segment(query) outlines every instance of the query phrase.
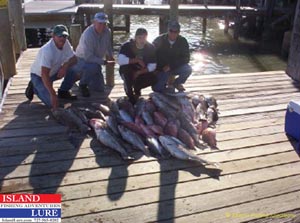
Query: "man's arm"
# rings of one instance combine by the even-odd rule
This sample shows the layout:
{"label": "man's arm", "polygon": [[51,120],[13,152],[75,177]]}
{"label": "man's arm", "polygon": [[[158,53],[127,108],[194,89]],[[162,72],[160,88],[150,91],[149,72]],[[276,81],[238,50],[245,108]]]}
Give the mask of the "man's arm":
{"label": "man's arm", "polygon": [[77,59],[75,55],[72,57],[67,61],[63,64],[62,65],[58,72],[58,78],[63,78],[66,74],[67,69],[73,65],[77,63]]}
{"label": "man's arm", "polygon": [[52,109],[56,109],[58,106],[58,102],[56,93],[53,87],[53,85],[50,79],[50,68],[44,67],[42,67],[41,70],[41,77],[44,85],[48,91],[50,95],[51,105],[52,105]]}

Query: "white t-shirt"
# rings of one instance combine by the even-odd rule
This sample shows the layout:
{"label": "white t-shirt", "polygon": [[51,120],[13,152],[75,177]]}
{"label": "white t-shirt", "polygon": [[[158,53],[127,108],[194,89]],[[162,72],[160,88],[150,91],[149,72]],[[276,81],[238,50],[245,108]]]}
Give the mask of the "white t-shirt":
{"label": "white t-shirt", "polygon": [[57,48],[55,44],[53,39],[50,39],[45,45],[41,47],[34,62],[31,67],[31,73],[33,73],[39,76],[41,76],[41,67],[46,67],[50,69],[50,76],[52,76],[57,73],[63,63],[67,62],[70,58],[74,56],[75,54],[69,41],[67,39],[63,47],[61,50]]}

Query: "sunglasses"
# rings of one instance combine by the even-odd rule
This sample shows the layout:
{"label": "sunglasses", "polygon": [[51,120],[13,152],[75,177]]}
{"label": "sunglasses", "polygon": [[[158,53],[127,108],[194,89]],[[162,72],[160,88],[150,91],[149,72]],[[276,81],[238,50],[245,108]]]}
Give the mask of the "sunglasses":
{"label": "sunglasses", "polygon": [[67,38],[69,36],[65,35],[58,35],[59,38]]}
{"label": "sunglasses", "polygon": [[179,33],[179,31],[175,30],[169,30],[170,33]]}

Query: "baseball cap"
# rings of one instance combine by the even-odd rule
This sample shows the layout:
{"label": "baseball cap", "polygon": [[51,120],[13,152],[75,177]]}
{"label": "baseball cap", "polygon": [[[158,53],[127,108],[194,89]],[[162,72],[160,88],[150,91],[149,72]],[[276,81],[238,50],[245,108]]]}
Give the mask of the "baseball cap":
{"label": "baseball cap", "polygon": [[53,34],[57,36],[69,36],[68,30],[66,26],[61,24],[57,25],[56,25],[53,30]]}
{"label": "baseball cap", "polygon": [[108,23],[108,18],[107,14],[106,14],[102,12],[97,12],[99,13],[96,13],[94,17],[94,21],[96,21],[100,23]]}
{"label": "baseball cap", "polygon": [[180,31],[180,24],[175,20],[171,20],[168,24],[168,30],[179,31]]}

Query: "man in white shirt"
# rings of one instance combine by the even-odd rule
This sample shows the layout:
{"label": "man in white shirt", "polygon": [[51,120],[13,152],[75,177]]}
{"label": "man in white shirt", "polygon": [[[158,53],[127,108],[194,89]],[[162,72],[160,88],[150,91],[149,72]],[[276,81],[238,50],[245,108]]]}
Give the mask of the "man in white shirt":
{"label": "man in white shirt", "polygon": [[[77,99],[77,97],[70,94],[69,90],[71,89],[73,85],[79,78],[79,77],[73,69],[69,69],[76,63],[77,59],[67,38],[69,35],[67,28],[63,25],[58,25],[54,27],[53,32],[52,38],[45,45],[41,47],[34,62],[31,67],[31,80],[29,83],[25,93],[27,98],[31,101],[33,99],[33,95],[36,94],[41,100],[45,104],[52,109],[56,109],[58,106],[58,101],[57,97],[72,100]],[[63,82],[58,90],[58,95],[53,87],[53,81],[64,78]]]}
{"label": "man in white shirt", "polygon": [[[113,66],[115,62],[113,55],[112,45],[111,40],[111,32],[107,25],[108,21],[108,17],[104,12],[100,12],[95,14],[93,24],[86,28],[82,34],[78,45],[76,51],[76,55],[78,60],[78,64],[76,65],[76,69],[81,75],[80,83],[79,86],[83,97],[89,97],[90,95],[89,89],[100,92],[104,92],[104,80],[101,66],[106,65]],[[103,58],[105,57],[109,58],[106,60]]]}

